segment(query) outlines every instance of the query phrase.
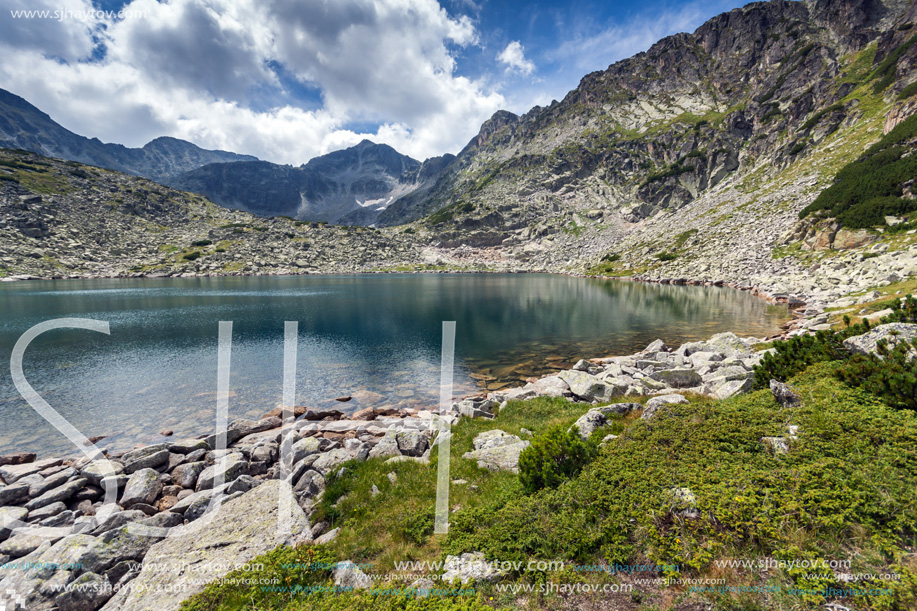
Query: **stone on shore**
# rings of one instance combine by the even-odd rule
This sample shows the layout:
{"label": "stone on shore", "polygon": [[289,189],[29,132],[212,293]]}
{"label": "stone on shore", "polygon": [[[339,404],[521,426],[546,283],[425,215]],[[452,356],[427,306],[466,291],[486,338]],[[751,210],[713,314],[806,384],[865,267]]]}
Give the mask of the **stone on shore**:
{"label": "stone on shore", "polygon": [[587,402],[602,402],[610,400],[612,397],[623,394],[623,390],[616,386],[609,385],[590,374],[582,371],[565,370],[559,373],[558,377],[569,386],[571,392],[580,399]]}
{"label": "stone on shore", "polygon": [[157,499],[162,489],[162,484],[159,473],[153,469],[142,469],[135,472],[130,476],[119,504],[126,509],[138,504],[143,504],[150,505]]}
{"label": "stone on shore", "polygon": [[448,584],[457,579],[463,584],[479,581],[496,581],[504,575],[505,571],[496,568],[492,562],[488,562],[483,552],[469,552],[456,556],[447,556],[444,565],[444,572],[441,579],[444,584]]}

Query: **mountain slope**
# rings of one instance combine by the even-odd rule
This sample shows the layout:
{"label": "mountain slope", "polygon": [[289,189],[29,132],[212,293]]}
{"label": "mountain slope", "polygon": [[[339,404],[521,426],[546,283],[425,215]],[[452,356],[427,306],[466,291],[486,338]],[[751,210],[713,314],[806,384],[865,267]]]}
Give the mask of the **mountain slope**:
{"label": "mountain slope", "polygon": [[[837,131],[890,108],[893,98],[912,81],[915,47],[904,50],[881,94],[853,90],[911,36],[913,2],[861,0],[817,1],[754,3],[715,17],[691,34],[678,34],[659,41],[647,51],[588,76],[560,102],[533,109],[521,117],[502,111],[489,120],[438,182],[420,213],[431,214],[424,223],[443,245],[486,246],[527,242],[533,237],[557,236],[595,225],[607,245],[631,233],[656,214],[680,210],[726,181],[736,181],[760,170],[769,175],[787,169],[812,152]],[[382,216],[410,220],[412,211],[393,206]]]}
{"label": "mountain slope", "polygon": [[213,201],[224,206],[248,211],[260,215],[284,215],[304,220],[353,225],[372,225],[380,213],[397,200],[409,195],[416,197],[426,192],[453,156],[435,158],[422,163],[399,153],[393,148],[364,140],[356,146],[317,157],[297,168],[264,162],[221,164],[212,164],[184,173],[169,182],[172,186],[205,195]]}
{"label": "mountain slope", "polygon": [[256,160],[255,157],[222,151],[205,150],[191,143],[173,138],[157,138],[139,149],[104,143],[95,138],[89,139],[71,132],[53,121],[51,117],[22,98],[0,88],[0,147],[26,150],[46,156],[64,159],[116,170],[162,182],[176,175],[210,163],[246,160]]}

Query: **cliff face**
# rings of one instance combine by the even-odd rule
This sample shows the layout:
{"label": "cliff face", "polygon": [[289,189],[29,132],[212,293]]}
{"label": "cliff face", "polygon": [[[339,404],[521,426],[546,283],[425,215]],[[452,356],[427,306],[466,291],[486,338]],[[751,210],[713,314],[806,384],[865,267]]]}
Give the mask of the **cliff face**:
{"label": "cliff face", "polygon": [[394,204],[379,219],[393,223],[430,214],[425,222],[443,244],[495,245],[581,229],[584,224],[598,224],[613,232],[624,233],[661,211],[676,212],[727,180],[736,181],[762,168],[769,173],[787,170],[838,131],[889,105],[913,77],[914,47],[902,53],[885,88],[869,101],[857,87],[875,78],[874,70],[913,34],[913,2],[870,0],[817,0],[809,2],[759,2],[715,17],[690,34],[678,34],[659,41],[645,52],[588,75],[562,101],[534,108],[520,118],[504,111],[492,117],[440,178],[427,199],[411,209]]}

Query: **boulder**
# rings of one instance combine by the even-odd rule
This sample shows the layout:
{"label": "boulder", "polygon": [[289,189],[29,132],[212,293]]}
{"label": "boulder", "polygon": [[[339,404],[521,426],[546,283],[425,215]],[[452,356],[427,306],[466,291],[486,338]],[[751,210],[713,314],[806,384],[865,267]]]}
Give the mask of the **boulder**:
{"label": "boulder", "polygon": [[394,426],[388,429],[383,437],[372,449],[369,453],[369,458],[384,458],[401,455],[397,440],[398,429]]}
{"label": "boulder", "polygon": [[49,468],[61,465],[63,461],[62,459],[47,459],[29,463],[0,466],[0,478],[5,484],[9,485],[13,484],[22,478],[39,472]]}
{"label": "boulder", "polygon": [[26,452],[19,452],[0,456],[0,466],[13,465],[18,465],[27,464],[35,461],[36,457],[36,453]]}
{"label": "boulder", "polygon": [[325,487],[325,479],[317,470],[308,470],[299,478],[293,489],[297,496],[308,498],[314,498],[324,491]]}
{"label": "boulder", "polygon": [[789,445],[785,437],[762,437],[761,442],[775,454],[786,454],[789,450]]}
{"label": "boulder", "polygon": [[31,511],[54,503],[68,500],[88,483],[86,479],[81,478],[67,483],[57,488],[55,488],[34,499],[26,503],[25,507]]}
{"label": "boulder", "polygon": [[5,541],[12,534],[12,530],[20,523],[25,521],[29,513],[27,509],[19,507],[0,507],[0,542]]}
{"label": "boulder", "polygon": [[327,474],[342,464],[351,460],[353,460],[353,456],[348,452],[342,448],[338,448],[322,454],[311,464],[313,469],[323,474]]}
{"label": "boulder", "polygon": [[104,478],[108,477],[121,475],[124,471],[124,466],[119,462],[113,460],[101,459],[90,463],[80,471],[80,475],[93,485],[99,486]]}
{"label": "boulder", "polygon": [[801,398],[788,385],[772,379],[769,383],[770,389],[777,403],[784,408],[790,408],[798,406],[801,402]]}
{"label": "boulder", "polygon": [[463,584],[480,581],[496,581],[504,575],[505,571],[497,568],[493,562],[488,562],[482,552],[470,552],[455,556],[447,556],[444,565],[444,572],[441,579],[444,584],[450,584],[453,580],[457,579]]}
{"label": "boulder", "polygon": [[587,439],[592,435],[594,431],[608,424],[608,416],[611,414],[623,415],[635,409],[639,409],[641,406],[635,403],[620,403],[591,409],[574,423],[571,428],[576,429],[579,435],[583,440]]}
{"label": "boulder", "polygon": [[350,561],[335,563],[332,573],[334,584],[337,587],[345,589],[344,591],[363,589],[370,589],[373,584],[372,579],[367,575],[356,565]]}
{"label": "boulder", "polygon": [[399,451],[402,455],[418,457],[423,455],[429,447],[429,438],[426,433],[415,429],[404,429],[397,432],[395,436]]}
{"label": "boulder", "polygon": [[112,586],[107,577],[93,573],[84,573],[74,580],[67,589],[55,597],[54,601],[59,609],[70,611],[97,611],[113,594]]}
{"label": "boulder", "polygon": [[644,408],[641,419],[645,420],[649,420],[655,417],[663,406],[688,403],[688,401],[683,395],[677,394],[668,394],[654,397],[649,400]]}
{"label": "boulder", "polygon": [[18,482],[8,486],[0,486],[0,506],[12,505],[23,501],[29,498],[30,485],[28,483]]}
{"label": "boulder", "polygon": [[473,442],[474,450],[463,455],[464,458],[477,460],[478,466],[490,470],[507,470],[518,473],[519,456],[523,450],[532,444],[528,441],[498,429],[477,434]]}
{"label": "boulder", "polygon": [[[225,575],[225,567],[248,563],[256,557],[283,545],[304,534],[308,528],[308,520],[296,502],[285,504],[283,522],[280,518],[281,499],[288,498],[293,494],[289,484],[278,480],[272,480],[222,505],[206,528],[196,530],[193,524],[176,528],[171,536],[153,545],[144,559],[144,567],[128,588],[123,588],[103,607],[103,611],[176,611],[183,600],[203,590],[207,583]],[[162,566],[177,567],[169,571],[157,570]],[[282,523],[289,528],[279,528]]]}
{"label": "boulder", "polygon": [[230,482],[247,473],[248,469],[248,463],[241,454],[232,453],[216,460],[215,464],[204,469],[199,476],[195,488],[198,492],[204,489],[212,488],[216,482],[223,483]]}
{"label": "boulder", "polygon": [[535,392],[537,396],[560,397],[569,395],[571,393],[569,385],[557,375],[543,377],[524,386],[524,390],[531,390]]}
{"label": "boulder", "polygon": [[124,465],[124,472],[130,474],[138,470],[148,468],[153,468],[167,463],[169,459],[169,444],[156,444],[126,453],[121,457],[121,461]]}
{"label": "boulder", "polygon": [[739,380],[727,381],[717,386],[713,393],[714,396],[719,399],[724,399],[751,391],[753,387],[753,379],[751,377]]}
{"label": "boulder", "polygon": [[159,495],[162,489],[162,484],[159,473],[153,469],[142,469],[135,472],[130,476],[119,504],[126,509],[127,509],[139,503],[149,505],[153,503]]}
{"label": "boulder", "polygon": [[587,402],[602,402],[610,400],[614,396],[623,394],[623,390],[618,387],[609,385],[590,374],[585,372],[568,370],[559,373],[558,377],[569,386],[570,390],[574,395]]}
{"label": "boulder", "polygon": [[207,466],[204,460],[180,465],[172,471],[173,482],[181,486],[182,488],[191,489],[195,489],[200,474],[205,470]]}
{"label": "boulder", "polygon": [[[864,355],[877,353],[877,345],[879,341],[886,340],[889,350],[903,340],[910,342],[917,340],[917,324],[903,323],[888,323],[876,327],[865,334],[848,338],[843,343],[845,348],[851,353]],[[911,353],[915,353],[912,348]]]}
{"label": "boulder", "polygon": [[182,440],[178,440],[169,444],[167,449],[173,453],[184,454],[186,455],[199,450],[203,450],[205,451],[210,449],[204,439],[184,439]]}
{"label": "boulder", "polygon": [[652,379],[662,383],[671,388],[689,388],[698,386],[703,383],[702,377],[693,369],[680,369],[670,369],[653,372],[650,376]]}

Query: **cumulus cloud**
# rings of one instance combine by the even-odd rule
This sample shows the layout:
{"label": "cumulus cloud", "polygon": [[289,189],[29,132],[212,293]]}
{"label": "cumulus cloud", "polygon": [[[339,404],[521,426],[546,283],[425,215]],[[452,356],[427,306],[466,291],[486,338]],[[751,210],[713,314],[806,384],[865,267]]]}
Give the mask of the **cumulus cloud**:
{"label": "cumulus cloud", "polygon": [[518,41],[511,41],[497,57],[499,61],[507,66],[507,70],[515,71],[525,75],[531,74],[535,69],[535,64],[526,58],[522,44]]}
{"label": "cumulus cloud", "polygon": [[[502,94],[483,83],[456,74],[455,50],[477,44],[478,34],[468,17],[452,17],[434,0],[283,0],[134,0],[124,8],[136,16],[123,19],[98,17],[88,20],[0,19],[0,85],[22,96],[75,132],[136,147],[161,134],[187,139],[202,146],[248,153],[276,162],[299,164],[314,156],[371,138],[420,159],[461,148],[485,120],[505,103]],[[275,66],[321,94],[319,105],[303,103],[263,109],[253,102],[253,92],[282,91],[288,86],[271,66]],[[346,127],[356,122],[380,125],[373,133],[358,133]],[[68,0],[86,10],[91,3]]]}

